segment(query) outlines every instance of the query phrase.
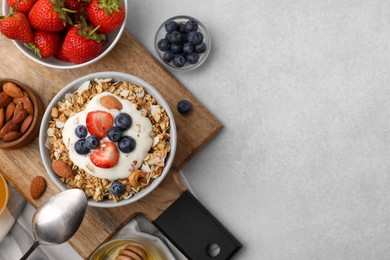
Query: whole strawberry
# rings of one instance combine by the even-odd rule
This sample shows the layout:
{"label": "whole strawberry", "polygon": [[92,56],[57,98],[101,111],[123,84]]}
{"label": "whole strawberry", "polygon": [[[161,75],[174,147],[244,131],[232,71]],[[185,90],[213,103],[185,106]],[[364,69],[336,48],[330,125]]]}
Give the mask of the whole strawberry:
{"label": "whole strawberry", "polygon": [[33,5],[35,4],[36,0],[7,0],[8,5],[13,8],[13,10],[20,12],[22,12],[26,14],[30,11]]}
{"label": "whole strawberry", "polygon": [[91,24],[96,27],[100,25],[98,32],[107,34],[112,32],[122,25],[125,19],[125,10],[122,4],[121,0],[91,0],[91,1],[87,8],[87,13]]}
{"label": "whole strawberry", "polygon": [[60,46],[61,37],[60,33],[56,32],[48,32],[38,30],[34,32],[34,38],[33,43],[27,44],[25,45],[29,48],[34,51],[35,54],[40,58],[47,58],[52,56],[57,53],[58,50]]}
{"label": "whole strawberry", "polygon": [[20,12],[14,12],[11,10],[10,14],[7,16],[0,16],[0,32],[6,36],[7,37],[14,40],[19,40],[26,43],[29,43],[33,41],[33,34],[32,29],[27,18],[25,14]]}
{"label": "whole strawberry", "polygon": [[63,56],[67,58],[72,62],[76,64],[80,64],[86,62],[95,58],[101,53],[103,45],[102,43],[105,39],[105,35],[95,33],[96,30],[89,26],[83,25],[76,26],[72,26],[67,33],[63,42],[62,48],[62,52]]}
{"label": "whole strawberry", "polygon": [[66,27],[67,23],[72,23],[67,13],[64,9],[64,0],[38,0],[29,12],[28,17],[32,27],[35,29],[52,32],[56,32],[60,31]]}
{"label": "whole strawberry", "polygon": [[78,12],[83,12],[89,4],[90,0],[65,0],[65,6],[67,9],[74,10]]}

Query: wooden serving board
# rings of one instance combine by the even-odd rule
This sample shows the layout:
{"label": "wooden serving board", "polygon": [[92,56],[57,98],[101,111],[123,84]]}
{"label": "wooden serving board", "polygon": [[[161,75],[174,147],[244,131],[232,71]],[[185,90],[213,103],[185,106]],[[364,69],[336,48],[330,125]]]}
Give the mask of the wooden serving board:
{"label": "wooden serving board", "polygon": [[[27,84],[37,92],[46,106],[54,95],[65,85],[81,76],[95,72],[104,71],[118,71],[132,74],[141,78],[148,82],[162,94],[169,104],[174,114],[178,135],[178,143],[176,155],[171,171],[158,188],[149,195],[138,202],[125,206],[111,209],[95,208],[89,207],[85,218],[79,230],[69,242],[74,249],[84,258],[88,258],[98,246],[107,241],[123,226],[129,222],[135,215],[141,214],[153,221],[182,194],[185,188],[178,178],[178,171],[191,157],[213,138],[223,126],[197,99],[176,80],[172,74],[149,53],[129,32],[125,31],[120,41],[111,53],[96,63],[79,69],[65,70],[47,68],[32,61],[19,51],[10,40],[0,35],[0,77],[16,79]],[[38,207],[51,196],[60,191],[46,172],[41,161],[38,146],[38,138],[31,145],[18,150],[0,150],[0,169],[3,174],[34,207]],[[30,197],[29,186],[32,178],[40,174],[45,177],[48,183],[48,187],[42,198],[34,200]],[[182,99],[188,99],[193,105],[192,112],[184,116],[177,112],[176,105]]]}

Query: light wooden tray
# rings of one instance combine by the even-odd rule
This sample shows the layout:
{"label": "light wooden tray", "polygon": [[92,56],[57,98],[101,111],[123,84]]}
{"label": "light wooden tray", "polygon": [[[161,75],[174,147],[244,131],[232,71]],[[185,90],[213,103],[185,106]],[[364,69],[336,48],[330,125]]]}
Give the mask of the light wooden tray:
{"label": "light wooden tray", "polygon": [[[140,201],[130,205],[118,208],[110,209],[88,208],[86,216],[79,230],[69,242],[74,249],[84,258],[88,257],[97,247],[111,238],[122,226],[126,224],[137,214],[141,214],[153,221],[182,194],[185,188],[178,179],[178,170],[197,152],[214,137],[222,127],[221,123],[189,92],[174,78],[172,74],[149,53],[129,32],[125,31],[120,41],[110,54],[96,63],[84,68],[69,70],[63,70],[47,68],[32,61],[23,55],[10,40],[0,35],[0,78],[12,78],[26,83],[38,93],[46,107],[54,95],[66,84],[81,76],[98,71],[119,71],[135,75],[147,81],[161,93],[170,105],[176,121],[178,134],[178,146],[172,169],[166,178],[158,188],[149,195]],[[46,172],[41,162],[37,139],[31,145],[18,150],[0,150],[0,168],[2,173],[33,206],[37,207],[51,196],[59,191]],[[33,177],[38,175],[44,176],[48,182],[48,187],[42,198],[36,201],[31,198],[29,192],[29,186]],[[183,116],[177,112],[176,105],[182,99],[187,99],[193,104],[193,110],[190,114]]]}

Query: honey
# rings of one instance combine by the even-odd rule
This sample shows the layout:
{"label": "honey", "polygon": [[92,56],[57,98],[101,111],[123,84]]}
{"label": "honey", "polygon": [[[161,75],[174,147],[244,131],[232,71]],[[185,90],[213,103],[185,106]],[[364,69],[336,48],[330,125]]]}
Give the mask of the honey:
{"label": "honey", "polygon": [[141,246],[145,249],[146,256],[145,260],[161,260],[165,258],[160,255],[160,254],[158,249],[144,241],[142,241],[131,239],[121,239],[123,240],[118,240],[112,241],[104,245],[100,248],[97,251],[91,258],[91,260],[115,260],[118,255],[120,250],[124,248],[127,244],[131,243],[133,244],[137,244]]}
{"label": "honey", "polygon": [[2,213],[6,206],[8,201],[8,188],[5,180],[4,178],[0,173],[0,214]]}

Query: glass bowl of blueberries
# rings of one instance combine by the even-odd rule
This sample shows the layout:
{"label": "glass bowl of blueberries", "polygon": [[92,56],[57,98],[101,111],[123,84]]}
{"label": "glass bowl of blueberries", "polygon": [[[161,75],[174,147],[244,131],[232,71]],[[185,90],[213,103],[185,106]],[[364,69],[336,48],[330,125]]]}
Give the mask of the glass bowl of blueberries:
{"label": "glass bowl of blueberries", "polygon": [[172,70],[185,71],[193,70],[203,64],[209,54],[211,46],[211,41],[210,36],[204,25],[196,19],[191,17],[182,15],[173,17],[165,21],[159,28],[155,37],[155,46],[158,56],[165,65]]}

